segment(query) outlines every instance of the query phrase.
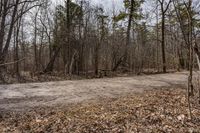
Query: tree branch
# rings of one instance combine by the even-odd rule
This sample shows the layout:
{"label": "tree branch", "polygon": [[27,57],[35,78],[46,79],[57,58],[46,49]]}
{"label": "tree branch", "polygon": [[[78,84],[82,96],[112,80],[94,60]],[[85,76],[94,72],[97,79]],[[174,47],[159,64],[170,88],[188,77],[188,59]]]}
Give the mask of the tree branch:
{"label": "tree branch", "polygon": [[166,10],[165,8],[164,12],[165,14],[168,9],[170,4],[171,4],[172,0],[170,0],[168,4],[167,5]]}
{"label": "tree branch", "polygon": [[0,67],[3,66],[15,64],[24,60],[26,59],[24,58],[13,62],[12,62],[1,64],[0,63]]}

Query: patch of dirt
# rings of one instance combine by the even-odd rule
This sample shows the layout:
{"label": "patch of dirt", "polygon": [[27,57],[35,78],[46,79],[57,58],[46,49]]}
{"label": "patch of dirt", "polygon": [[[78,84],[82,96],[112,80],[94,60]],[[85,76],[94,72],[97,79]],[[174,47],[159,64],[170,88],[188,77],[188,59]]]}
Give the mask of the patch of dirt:
{"label": "patch of dirt", "polygon": [[165,89],[157,89],[146,91],[142,93],[135,94],[131,94],[114,98],[103,98],[97,101],[77,103],[66,107],[54,106],[56,107],[44,107],[36,108],[32,110],[24,112],[2,112],[0,116],[0,132],[5,133],[10,133],[14,132],[19,133],[25,132],[34,133],[42,133],[44,132],[53,133],[55,132],[60,133],[127,133],[136,132],[141,133],[160,132],[164,133],[168,132],[195,133],[200,133],[200,105],[196,104],[196,102],[192,100],[192,108],[193,118],[192,120],[188,118],[188,112],[187,101],[185,97],[186,91],[183,89],[179,89],[175,88],[169,89],[163,88]]}
{"label": "patch of dirt", "polygon": [[182,86],[184,87],[187,82],[187,73],[174,73],[151,75],[146,75],[131,77],[106,78],[101,79],[81,80],[62,81],[39,83],[16,84],[8,85],[0,85],[0,110],[9,110],[13,111],[18,110],[26,110],[30,108],[38,107],[51,106],[53,107],[57,105],[67,105],[72,103],[76,103],[93,99],[97,99],[106,97],[113,98],[118,97],[116,96],[121,96],[134,93],[140,93],[146,90],[150,90],[154,88],[168,87],[177,86]]}

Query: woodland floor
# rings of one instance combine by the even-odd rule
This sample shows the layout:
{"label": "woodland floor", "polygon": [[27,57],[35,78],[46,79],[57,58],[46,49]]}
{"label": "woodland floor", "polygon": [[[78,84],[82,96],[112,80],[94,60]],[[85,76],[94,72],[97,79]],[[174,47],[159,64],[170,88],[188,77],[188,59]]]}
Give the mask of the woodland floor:
{"label": "woodland floor", "polygon": [[51,133],[55,132],[72,133],[70,132],[81,133],[95,132],[106,133],[124,133],[139,132],[143,133],[156,132],[175,132],[198,133],[200,132],[200,107],[194,99],[192,102],[192,110],[193,118],[191,121],[188,117],[188,112],[187,101],[185,97],[186,92],[185,87],[187,79],[187,73],[183,73],[166,74],[143,76],[106,79],[81,80],[79,81],[65,81],[42,83],[4,85],[0,86],[0,132],[7,133],[14,132],[18,133],[25,132]]}
{"label": "woodland floor", "polygon": [[184,89],[176,88],[164,88],[162,89],[157,89],[149,91],[144,91],[144,93],[130,94],[125,96],[113,98],[104,98],[97,101],[83,102],[71,105],[67,107],[40,107],[24,112],[5,112],[0,115],[0,132],[4,133],[8,133],[12,132],[17,133],[86,133],[136,133],[134,132],[143,133],[159,132],[162,133],[200,133],[200,106],[193,101],[192,108],[193,118],[192,120],[188,118],[188,112],[187,101],[185,97],[185,93]]}

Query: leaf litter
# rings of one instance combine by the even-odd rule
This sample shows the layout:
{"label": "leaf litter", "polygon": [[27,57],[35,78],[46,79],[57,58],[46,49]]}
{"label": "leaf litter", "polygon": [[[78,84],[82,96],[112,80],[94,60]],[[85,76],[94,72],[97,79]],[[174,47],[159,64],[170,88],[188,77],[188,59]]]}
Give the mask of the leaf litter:
{"label": "leaf litter", "polygon": [[143,92],[145,93],[131,94],[115,98],[102,98],[98,100],[73,104],[66,107],[40,107],[24,112],[2,112],[0,116],[0,132],[4,133],[8,133],[12,132],[17,133],[22,133],[26,132],[31,133],[100,133],[155,133],[153,132],[170,133],[178,132],[185,133],[200,133],[200,105],[197,104],[193,98],[192,103],[192,110],[193,118],[191,121],[188,117],[188,112],[187,101],[185,97],[186,92],[184,89],[176,88],[168,89],[165,88],[161,89],[156,89]]}

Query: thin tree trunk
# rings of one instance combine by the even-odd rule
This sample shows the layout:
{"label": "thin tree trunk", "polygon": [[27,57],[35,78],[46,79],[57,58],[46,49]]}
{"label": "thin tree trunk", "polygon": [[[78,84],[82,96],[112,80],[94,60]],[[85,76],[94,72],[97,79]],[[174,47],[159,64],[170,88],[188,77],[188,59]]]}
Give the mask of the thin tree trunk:
{"label": "thin tree trunk", "polygon": [[[11,19],[11,21],[8,33],[6,42],[4,48],[2,48],[3,46],[3,44],[5,32],[4,29],[5,31],[5,26],[4,26],[2,30],[1,28],[1,32],[0,34],[4,36],[2,36],[0,38],[0,48],[4,51],[0,51],[0,64],[4,64],[5,62],[6,56],[8,52],[8,48],[9,48],[12,35],[15,22],[15,19],[16,17],[19,4],[19,0],[16,0],[12,14]],[[5,72],[6,74],[5,67],[5,66],[1,66],[0,69],[0,77],[3,82],[6,82],[5,75],[6,77]],[[7,10],[7,3],[5,0],[6,5],[4,5],[5,7],[5,14],[4,14],[5,16],[3,17],[6,17],[7,12],[6,8]],[[4,23],[3,21],[3,25],[5,25],[5,21]],[[5,19],[7,18],[2,18]]]}
{"label": "thin tree trunk", "polygon": [[9,1],[5,0],[4,3],[3,7],[4,9],[2,13],[1,23],[0,34],[0,57],[3,51],[1,50],[3,50],[3,46],[5,33],[5,26],[7,11],[7,2]]}
{"label": "thin tree trunk", "polygon": [[165,9],[162,9],[162,13],[163,11],[162,16],[162,40],[161,44],[162,48],[162,60],[163,68],[163,72],[166,73],[166,59],[165,46],[165,15],[163,10]]}
{"label": "thin tree trunk", "polygon": [[75,57],[77,53],[77,51],[75,51],[72,57],[70,65],[69,72],[70,78],[72,76],[73,70],[73,66],[75,61]]}
{"label": "thin tree trunk", "polygon": [[99,45],[100,47],[99,41],[95,49],[95,75],[97,76],[98,75],[99,67]]}
{"label": "thin tree trunk", "polygon": [[38,60],[37,56],[38,58],[37,47],[37,20],[38,12],[40,11],[37,11],[36,15],[35,13],[34,26],[34,59],[35,67],[35,71],[38,71]]}
{"label": "thin tree trunk", "polygon": [[127,66],[128,56],[128,48],[130,45],[130,33],[133,16],[134,8],[134,0],[131,0],[130,10],[129,11],[129,15],[128,24],[127,31],[126,36],[127,34],[126,40],[126,44],[124,57],[123,64],[125,66]]}
{"label": "thin tree trunk", "polygon": [[55,60],[56,58],[59,54],[61,47],[60,47],[56,50],[55,51],[47,66],[43,72],[44,73],[48,73],[53,71],[54,67]]}

